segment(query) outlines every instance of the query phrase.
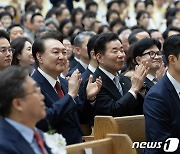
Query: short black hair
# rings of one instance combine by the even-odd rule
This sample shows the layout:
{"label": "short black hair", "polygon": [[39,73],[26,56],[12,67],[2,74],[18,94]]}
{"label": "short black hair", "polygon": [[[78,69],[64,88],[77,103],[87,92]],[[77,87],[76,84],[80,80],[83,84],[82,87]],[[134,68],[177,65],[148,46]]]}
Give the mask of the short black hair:
{"label": "short black hair", "polygon": [[36,39],[35,40],[32,46],[32,54],[34,58],[37,65],[39,64],[37,59],[36,55],[39,51],[39,53],[44,53],[45,51],[44,45],[44,41],[48,39],[54,39],[60,41],[62,44],[63,40],[63,37],[61,33],[56,31],[50,31],[52,32],[47,32],[43,34],[43,35]]}
{"label": "short black hair", "polygon": [[7,39],[10,43],[10,38],[8,34],[8,33],[3,30],[0,30],[0,39],[4,38]]}
{"label": "short black hair", "polygon": [[12,102],[14,98],[18,98],[23,96],[25,93],[25,89],[24,82],[26,78],[30,72],[28,68],[27,67],[11,66],[0,72],[0,108],[0,115],[2,115],[4,117],[8,116],[10,114],[11,110]]}
{"label": "short black hair", "polygon": [[117,34],[113,33],[104,33],[100,34],[98,38],[96,40],[94,44],[94,50],[96,55],[99,53],[103,55],[105,54],[106,50],[106,44],[110,42],[115,40],[119,40],[121,42]]}
{"label": "short black hair", "polygon": [[15,23],[11,24],[7,29],[7,31],[10,35],[11,28],[12,29],[15,27],[19,27],[23,30],[24,30],[23,26],[21,24],[17,23]]}
{"label": "short black hair", "polygon": [[167,62],[167,64],[169,64],[169,60],[168,59],[169,55],[173,55],[177,57],[177,59],[180,54],[180,34],[176,35],[173,35],[167,38],[164,43],[163,46],[163,53],[165,56],[165,58]]}
{"label": "short black hair", "polygon": [[86,5],[86,10],[89,10],[90,6],[94,6],[93,5],[98,7],[98,5],[95,1],[91,0],[87,2]]}
{"label": "short black hair", "polygon": [[133,58],[135,62],[137,60],[135,60],[137,56],[142,56],[142,55],[145,50],[150,48],[155,45],[155,47],[156,45],[158,49],[161,50],[161,42],[160,44],[159,40],[152,38],[145,38],[133,44]]}
{"label": "short black hair", "polygon": [[89,39],[87,46],[87,48],[89,59],[91,59],[91,55],[90,52],[94,49],[94,45],[96,40],[99,36],[99,34],[97,34],[93,36]]}
{"label": "short black hair", "polygon": [[42,16],[43,18],[43,15],[42,14],[38,12],[39,13],[33,13],[31,19],[31,23],[34,23],[34,20],[35,16]]}

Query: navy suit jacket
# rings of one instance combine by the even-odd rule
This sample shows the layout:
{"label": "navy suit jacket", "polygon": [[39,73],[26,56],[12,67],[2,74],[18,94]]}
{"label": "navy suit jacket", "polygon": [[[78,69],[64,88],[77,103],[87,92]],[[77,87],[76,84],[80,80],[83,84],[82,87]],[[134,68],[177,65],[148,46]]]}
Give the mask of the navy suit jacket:
{"label": "navy suit jacket", "polygon": [[[30,145],[18,131],[11,125],[2,118],[0,121],[0,154],[35,154],[35,153]],[[52,154],[51,153],[49,146],[48,148],[45,142],[44,143],[45,147],[48,153],[48,154]],[[41,132],[40,133],[41,135]]]}
{"label": "navy suit jacket", "polygon": [[78,69],[81,74],[85,71],[85,69],[79,62],[71,71],[70,70],[66,76],[71,76],[76,69]]}
{"label": "navy suit jacket", "polygon": [[137,103],[136,100],[132,94],[128,92],[131,86],[131,83],[128,77],[127,77],[120,75],[120,84],[121,84],[124,95],[122,96],[114,83],[105,73],[98,68],[97,68],[94,74],[93,73],[93,78],[94,80],[100,76],[101,76],[102,80],[102,86],[99,92],[96,97],[95,110],[95,115],[102,115],[121,116],[130,115],[134,114],[133,111],[134,105],[135,107]]}
{"label": "navy suit jacket", "polygon": [[[168,138],[176,138],[180,139],[180,100],[178,95],[174,87],[168,78],[166,74],[165,76],[154,85],[147,94],[145,98],[144,105],[145,124],[146,128],[146,140],[149,141],[158,141],[163,142]],[[164,153],[162,149],[145,149],[144,152],[146,154],[146,153],[151,154],[157,154]],[[180,152],[180,145],[175,153],[179,154]]]}
{"label": "navy suit jacket", "polygon": [[74,55],[72,55],[69,60],[69,65],[71,71],[79,62],[74,58]]}
{"label": "navy suit jacket", "polygon": [[92,113],[93,115],[94,108],[87,99],[86,94],[86,90],[87,84],[90,74],[94,74],[87,68],[85,72],[81,75],[82,79],[82,80],[79,90],[79,97],[81,100],[82,103],[83,101],[83,105],[80,111],[79,112],[79,117],[81,124],[89,124],[92,118]]}
{"label": "navy suit jacket", "polygon": [[42,93],[45,97],[46,111],[46,118],[38,123],[37,127],[43,130],[43,131],[47,131],[49,129],[49,125],[59,133],[61,133],[66,140],[67,144],[72,144],[81,142],[82,131],[81,130],[80,124],[77,113],[78,108],[82,105],[77,97],[74,102],[71,96],[67,94],[68,90],[67,87],[67,82],[65,79],[61,78],[60,79],[61,86],[63,91],[65,95],[61,100],[58,96],[58,95],[54,89],[42,74],[37,70],[33,73],[32,77],[38,84],[40,86]]}

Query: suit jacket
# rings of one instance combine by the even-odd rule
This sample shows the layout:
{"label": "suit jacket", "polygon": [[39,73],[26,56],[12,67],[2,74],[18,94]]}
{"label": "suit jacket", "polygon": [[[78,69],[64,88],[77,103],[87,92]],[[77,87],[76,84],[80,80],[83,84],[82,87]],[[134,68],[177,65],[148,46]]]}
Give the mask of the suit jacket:
{"label": "suit jacket", "polygon": [[83,105],[80,111],[79,112],[79,117],[81,124],[89,124],[92,118],[92,113],[93,115],[94,107],[89,103],[91,102],[87,100],[86,94],[86,90],[87,84],[90,74],[94,74],[87,68],[85,72],[81,75],[82,79],[82,80],[79,90],[79,97],[81,100],[82,103],[83,101]]}
{"label": "suit jacket", "polygon": [[[0,121],[0,154],[36,154],[30,145],[18,131],[11,125],[2,118]],[[45,142],[44,143],[45,147],[48,154],[52,154],[51,153],[49,146],[48,148]],[[40,133],[41,135],[41,132]]]}
{"label": "suit jacket", "polygon": [[102,80],[102,86],[99,92],[96,97],[95,110],[95,115],[104,115],[119,116],[132,115],[133,113],[133,108],[136,104],[136,101],[133,95],[127,91],[130,89],[131,85],[131,83],[128,77],[127,77],[120,75],[120,84],[121,84],[124,95],[122,96],[114,83],[105,73],[98,68],[97,68],[93,76],[94,81],[97,77],[101,76]]}
{"label": "suit jacket", "polygon": [[65,95],[64,97],[60,99],[54,89],[42,74],[37,70],[33,73],[32,78],[37,82],[41,89],[42,93],[45,97],[46,111],[46,118],[38,123],[37,127],[38,127],[44,131],[46,131],[49,129],[49,125],[53,128],[57,130],[58,133],[61,133],[66,140],[67,144],[72,144],[81,142],[81,139],[82,133],[77,113],[78,107],[82,105],[81,104],[77,97],[74,102],[71,96],[66,93],[68,92],[67,85],[67,81],[62,78],[60,78],[61,86],[63,91]]}
{"label": "suit jacket", "polygon": [[77,59],[74,58],[74,55],[72,55],[69,60],[69,66],[71,71],[79,62],[75,60]]}
{"label": "suit jacket", "polygon": [[[176,138],[180,139],[180,100],[178,95],[174,87],[168,78],[166,74],[165,76],[154,85],[147,94],[145,98],[144,105],[145,124],[146,128],[146,140],[149,141],[159,141],[163,142],[168,138]],[[145,148],[144,153],[153,154],[157,154],[164,153],[162,149],[163,148],[159,149],[146,149]],[[180,154],[180,145],[177,152],[176,150],[176,153]]]}
{"label": "suit jacket", "polygon": [[71,76],[76,69],[78,69],[81,74],[85,71],[85,69],[79,62],[71,71],[70,70],[66,76]]}

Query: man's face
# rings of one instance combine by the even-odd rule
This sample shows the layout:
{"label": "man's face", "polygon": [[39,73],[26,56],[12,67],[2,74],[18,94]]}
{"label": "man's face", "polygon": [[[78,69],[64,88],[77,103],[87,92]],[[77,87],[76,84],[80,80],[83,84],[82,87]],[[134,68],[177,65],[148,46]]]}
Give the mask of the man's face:
{"label": "man's face", "polygon": [[114,40],[109,42],[106,44],[106,50],[104,55],[100,54],[99,58],[97,55],[97,58],[100,66],[109,72],[115,75],[116,75],[117,72],[122,69],[124,63],[125,55],[121,42],[118,40]]}
{"label": "man's face", "polygon": [[32,26],[34,30],[35,31],[41,27],[45,25],[43,17],[40,15],[38,15],[34,17],[34,21],[32,25]]}
{"label": "man's face", "polygon": [[148,49],[146,49],[143,53],[144,55],[140,57],[138,58],[140,58],[138,64],[140,64],[144,61],[148,62],[148,65],[150,69],[150,73],[152,71],[156,72],[160,67],[162,63],[162,55],[155,55],[155,57],[153,58],[147,53],[152,52],[158,53],[159,52],[160,52],[158,48],[156,48],[158,47],[154,45]]}
{"label": "man's face", "polygon": [[0,70],[2,70],[11,65],[12,59],[12,51],[11,53],[8,49],[10,48],[10,44],[8,40],[4,38],[0,38]]}
{"label": "man's face", "polygon": [[24,35],[24,33],[22,28],[18,26],[13,27],[10,31],[10,39],[11,41],[17,38],[25,36]]}
{"label": "man's face", "polygon": [[62,72],[63,72],[66,66],[67,60],[67,55],[66,50],[62,43],[60,41],[53,39],[48,39],[44,41],[44,44],[45,52],[41,54],[39,52],[39,57],[37,57],[38,59],[40,68],[44,71],[51,76],[55,78]]}
{"label": "man's face", "polygon": [[27,121],[31,122],[36,123],[40,120],[44,118],[45,118],[46,114],[44,100],[44,96],[43,96],[39,87],[38,88],[36,83],[31,77],[27,76],[25,80],[24,87],[25,85],[25,93],[23,97],[21,99],[20,97],[21,103],[21,108],[23,115],[22,115]]}

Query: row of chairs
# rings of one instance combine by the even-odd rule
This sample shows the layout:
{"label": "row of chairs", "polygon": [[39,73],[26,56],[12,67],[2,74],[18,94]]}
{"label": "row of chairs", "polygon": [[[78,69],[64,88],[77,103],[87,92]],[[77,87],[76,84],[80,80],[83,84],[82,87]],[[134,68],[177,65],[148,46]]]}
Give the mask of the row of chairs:
{"label": "row of chairs", "polygon": [[[140,153],[140,149],[132,149],[132,142],[138,141],[140,142],[145,141],[145,124],[144,115],[138,115],[134,116],[117,117],[107,116],[96,116],[94,122],[94,127],[92,133],[90,126],[86,125],[82,125],[82,128],[86,136],[82,136],[86,142],[84,143],[68,146],[67,147],[67,153],[70,154],[73,150],[77,151],[73,153],[82,154],[80,153],[90,154],[92,153],[87,153],[85,152],[88,151],[83,149],[90,148],[91,148],[94,154],[98,153],[109,154],[108,151],[111,151],[113,146],[114,148],[114,154],[119,154],[118,151],[122,151],[119,153],[124,154],[122,153],[134,154],[136,150],[138,154]],[[123,148],[117,150],[117,146]],[[108,139],[106,134],[115,134],[113,135],[108,135]],[[105,150],[105,152],[104,152],[100,150]],[[115,145],[118,143],[120,145]],[[130,151],[124,151],[126,150],[124,149],[128,150]],[[109,152],[111,153],[113,154],[113,152]],[[115,140],[116,142],[113,141]]]}

